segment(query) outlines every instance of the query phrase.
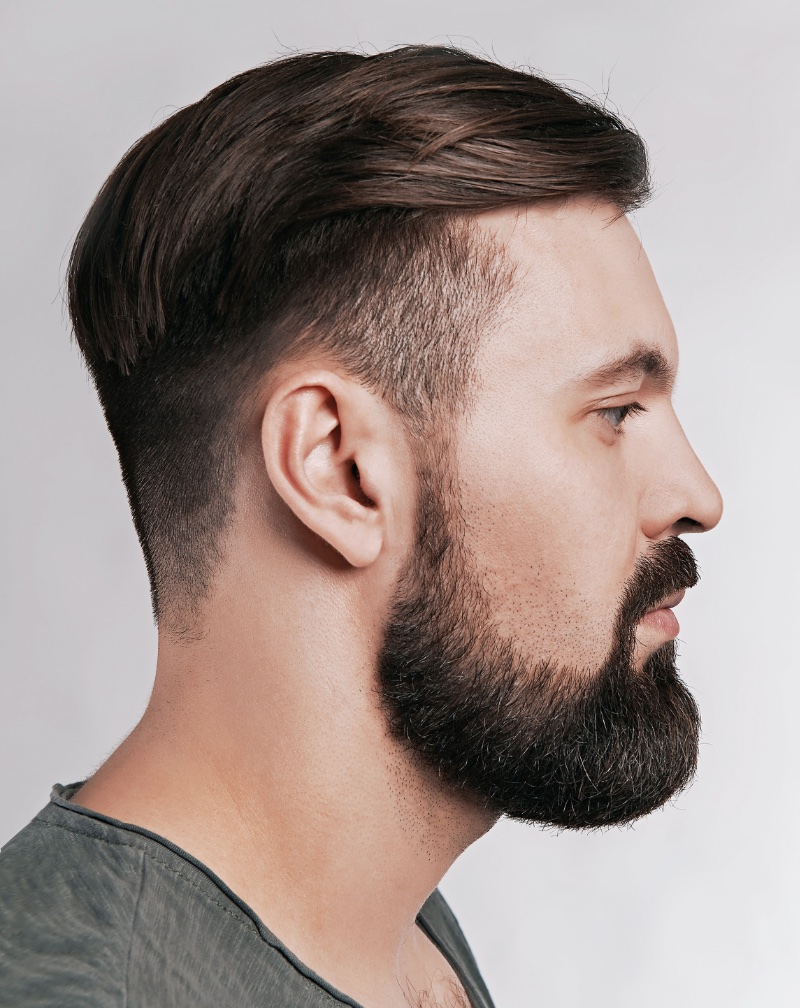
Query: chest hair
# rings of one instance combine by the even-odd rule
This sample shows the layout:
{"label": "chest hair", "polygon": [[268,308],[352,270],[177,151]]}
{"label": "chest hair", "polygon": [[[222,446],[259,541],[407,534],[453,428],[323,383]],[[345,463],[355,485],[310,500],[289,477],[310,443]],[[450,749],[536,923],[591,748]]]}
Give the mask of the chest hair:
{"label": "chest hair", "polygon": [[470,1008],[469,1001],[461,984],[456,979],[449,979],[437,985],[437,991],[429,990],[417,991],[413,990],[407,998],[410,1008]]}

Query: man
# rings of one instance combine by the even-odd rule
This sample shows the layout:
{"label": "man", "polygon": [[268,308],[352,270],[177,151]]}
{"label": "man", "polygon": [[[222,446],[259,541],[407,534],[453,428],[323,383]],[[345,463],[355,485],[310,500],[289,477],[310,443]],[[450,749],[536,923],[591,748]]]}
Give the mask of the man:
{"label": "man", "polygon": [[574,829],[631,821],[667,802],[695,771],[700,719],[675,669],[675,606],[698,578],[693,556],[679,535],[712,528],[720,518],[720,495],[693,453],[670,404],[678,353],[675,335],[637,236],[624,214],[647,197],[647,163],[640,138],[607,111],[548,82],[447,48],[411,47],[371,56],[329,52],[297,56],[243,73],[161,124],[128,152],[101,191],[78,236],[69,270],[71,316],[115,441],[151,580],[160,653],[151,701],[139,725],[88,781],[54,789],[53,801],[2,852],[0,961],[10,1005],[122,1006],[491,1005],[474,960],[436,886],[454,859],[502,815]]}

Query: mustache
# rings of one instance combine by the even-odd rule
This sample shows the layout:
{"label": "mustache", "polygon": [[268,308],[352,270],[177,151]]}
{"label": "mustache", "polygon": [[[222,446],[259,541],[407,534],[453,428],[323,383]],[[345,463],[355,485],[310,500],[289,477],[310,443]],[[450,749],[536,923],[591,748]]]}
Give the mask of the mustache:
{"label": "mustache", "polygon": [[671,537],[657,543],[644,555],[637,560],[634,571],[627,585],[621,608],[624,620],[630,624],[637,623],[647,613],[676,592],[696,586],[701,576],[692,549],[679,537]]}

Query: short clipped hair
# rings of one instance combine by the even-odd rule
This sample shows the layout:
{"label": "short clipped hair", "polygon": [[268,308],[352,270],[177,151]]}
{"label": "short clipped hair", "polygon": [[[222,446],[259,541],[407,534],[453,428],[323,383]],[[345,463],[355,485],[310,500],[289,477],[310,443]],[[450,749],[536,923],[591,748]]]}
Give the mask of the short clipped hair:
{"label": "short clipped hair", "polygon": [[331,51],[295,55],[246,71],[164,121],[129,149],[102,188],[78,233],[68,269],[69,306],[76,338],[91,372],[114,440],[149,574],[156,616],[177,599],[196,601],[206,591],[220,552],[220,536],[231,513],[248,396],[276,362],[314,347],[331,352],[352,375],[382,396],[421,438],[465,405],[480,337],[509,286],[509,268],[497,251],[476,241],[469,215],[494,208],[590,195],[611,202],[623,213],[640,205],[648,195],[647,157],[640,137],[605,107],[532,73],[517,71],[450,47],[410,46],[370,55]]}

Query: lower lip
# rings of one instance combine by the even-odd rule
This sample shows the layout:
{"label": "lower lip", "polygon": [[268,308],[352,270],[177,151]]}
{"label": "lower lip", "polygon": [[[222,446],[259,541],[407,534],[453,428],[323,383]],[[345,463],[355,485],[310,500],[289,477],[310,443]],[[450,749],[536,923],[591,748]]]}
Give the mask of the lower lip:
{"label": "lower lip", "polygon": [[680,628],[678,621],[671,609],[663,608],[649,612],[641,619],[641,623],[659,632],[668,638],[675,638],[679,632]]}

